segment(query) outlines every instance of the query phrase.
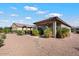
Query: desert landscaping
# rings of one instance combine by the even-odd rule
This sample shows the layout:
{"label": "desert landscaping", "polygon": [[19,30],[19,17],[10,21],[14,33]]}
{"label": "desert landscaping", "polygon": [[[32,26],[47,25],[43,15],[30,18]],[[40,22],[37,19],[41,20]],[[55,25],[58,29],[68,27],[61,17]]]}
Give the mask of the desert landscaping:
{"label": "desert landscaping", "polygon": [[79,55],[78,50],[79,50],[78,43],[79,42],[78,38],[79,34],[75,33],[74,30],[72,32],[72,27],[66,23],[58,17],[51,17],[47,19],[39,22],[34,23],[37,25],[34,26],[28,25],[17,23],[13,23],[12,26],[8,27],[0,28],[0,55],[8,55],[19,56],[17,55],[26,56],[41,56],[39,55],[43,56],[47,56],[50,55],[48,56],[57,55]]}
{"label": "desert landscaping", "polygon": [[59,39],[55,38],[40,38],[36,36],[32,36],[28,35],[19,36],[14,33],[12,34],[7,34],[7,36],[4,42],[4,47],[3,45],[0,49],[0,55],[11,56],[15,55],[14,56],[20,55],[18,56],[22,55],[20,56],[35,56],[33,55],[38,56],[57,56],[55,55],[59,56],[61,55],[64,56],[70,56],[77,55],[75,56],[79,55],[79,34],[73,34],[72,32],[70,37],[67,37],[63,39],[61,38],[62,39],[58,38]]}
{"label": "desert landscaping", "polygon": [[[1,6],[0,11],[0,56],[79,56],[79,12],[78,14],[79,9],[79,7],[78,9],[79,4],[71,3],[72,4],[68,3],[69,4],[65,3],[63,4],[59,3],[53,4],[55,3],[49,3],[51,4],[47,3],[10,3],[12,4],[6,3],[1,3],[0,6]],[[72,7],[73,5],[73,9]]]}

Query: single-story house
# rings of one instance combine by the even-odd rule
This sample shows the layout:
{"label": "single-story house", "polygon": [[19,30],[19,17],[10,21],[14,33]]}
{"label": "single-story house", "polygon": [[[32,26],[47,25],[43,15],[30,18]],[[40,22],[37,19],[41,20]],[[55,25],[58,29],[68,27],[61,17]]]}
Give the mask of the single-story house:
{"label": "single-story house", "polygon": [[18,30],[31,30],[35,27],[32,25],[25,24],[17,23],[13,23],[11,27],[11,28],[13,31]]}
{"label": "single-story house", "polygon": [[50,17],[50,18],[40,21],[34,23],[37,27],[38,29],[39,27],[44,30],[44,28],[45,30],[47,26],[48,27],[52,29],[53,31],[53,37],[56,37],[58,27],[59,28],[65,27],[69,29],[70,29],[70,33],[71,31],[71,26],[62,20],[58,17]]}

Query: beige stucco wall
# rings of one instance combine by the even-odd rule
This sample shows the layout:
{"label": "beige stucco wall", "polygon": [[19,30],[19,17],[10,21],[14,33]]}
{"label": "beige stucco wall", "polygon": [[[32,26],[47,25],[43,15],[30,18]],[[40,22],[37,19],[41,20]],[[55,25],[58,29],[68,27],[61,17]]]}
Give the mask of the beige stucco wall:
{"label": "beige stucco wall", "polygon": [[27,28],[27,30],[30,30],[30,28]]}
{"label": "beige stucco wall", "polygon": [[15,24],[14,24],[10,27],[12,27],[12,30],[17,30],[17,28]]}
{"label": "beige stucco wall", "polygon": [[17,30],[22,30],[22,28],[18,27]]}
{"label": "beige stucco wall", "polygon": [[12,26],[12,30],[22,30],[22,28],[21,27],[17,27],[14,23]]}
{"label": "beige stucco wall", "polygon": [[23,28],[23,30],[28,30],[25,28]]}
{"label": "beige stucco wall", "polygon": [[25,30],[33,30],[33,28],[28,28]]}
{"label": "beige stucco wall", "polygon": [[33,30],[33,28],[29,28],[25,27],[26,28],[18,27],[14,24],[11,25],[13,26],[11,26],[13,31],[16,30]]}

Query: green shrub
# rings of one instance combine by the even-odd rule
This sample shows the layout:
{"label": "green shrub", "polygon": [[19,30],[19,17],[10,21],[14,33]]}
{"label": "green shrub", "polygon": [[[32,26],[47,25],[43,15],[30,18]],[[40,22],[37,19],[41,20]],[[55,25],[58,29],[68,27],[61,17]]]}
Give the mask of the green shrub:
{"label": "green shrub", "polygon": [[12,33],[17,33],[17,30],[12,30]]}
{"label": "green shrub", "polygon": [[3,27],[3,32],[6,33],[6,34],[11,32],[11,28],[5,27],[4,29]]}
{"label": "green shrub", "polygon": [[32,31],[32,35],[37,36],[39,36],[39,31],[37,29],[33,29]]}
{"label": "green shrub", "polygon": [[53,36],[51,35],[53,34],[51,29],[49,28],[48,28],[44,30],[44,36],[48,38]]}
{"label": "green shrub", "polygon": [[2,39],[6,39],[6,34],[2,34],[1,37]]}
{"label": "green shrub", "polygon": [[62,33],[64,37],[65,37],[69,36],[69,32],[70,30],[66,28],[62,28]]}
{"label": "green shrub", "polygon": [[76,33],[79,34],[79,31],[77,30],[76,29]]}
{"label": "green shrub", "polygon": [[4,44],[4,40],[2,39],[0,39],[0,46],[1,48]]}
{"label": "green shrub", "polygon": [[5,33],[1,33],[0,35],[0,39],[6,39],[6,34]]}
{"label": "green shrub", "polygon": [[28,34],[32,35],[32,30],[28,30],[27,29],[26,34]]}
{"label": "green shrub", "polygon": [[3,33],[3,28],[0,28],[0,33]]}
{"label": "green shrub", "polygon": [[4,39],[6,39],[6,35],[3,33],[1,33],[0,36],[0,47],[4,45]]}
{"label": "green shrub", "polygon": [[26,30],[22,30],[23,35],[25,35],[26,34]]}
{"label": "green shrub", "polygon": [[57,38],[64,38],[68,36],[69,36],[70,33],[69,32],[70,30],[66,28],[60,28],[62,29],[58,29],[57,32]]}
{"label": "green shrub", "polygon": [[57,32],[56,37],[58,38],[62,38],[62,29],[57,29]]}
{"label": "green shrub", "polygon": [[42,35],[44,34],[44,32],[42,28],[38,28],[39,34]]}
{"label": "green shrub", "polygon": [[24,35],[25,33],[25,31],[19,30],[16,31],[17,35]]}

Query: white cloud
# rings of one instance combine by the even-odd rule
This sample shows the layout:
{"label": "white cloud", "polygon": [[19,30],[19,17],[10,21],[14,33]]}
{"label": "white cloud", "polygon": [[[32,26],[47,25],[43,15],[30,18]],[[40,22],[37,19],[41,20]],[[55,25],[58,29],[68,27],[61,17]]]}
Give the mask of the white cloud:
{"label": "white cloud", "polygon": [[14,7],[12,7],[10,8],[16,10],[18,8]]}
{"label": "white cloud", "polygon": [[0,15],[1,15],[5,12],[2,11],[0,11]]}
{"label": "white cloud", "polygon": [[37,11],[37,14],[46,14],[48,12],[46,11]]}
{"label": "white cloud", "polygon": [[63,16],[63,14],[57,13],[50,13],[46,16],[50,17],[59,16],[57,17]]}
{"label": "white cloud", "polygon": [[12,17],[17,17],[19,15],[17,14],[11,14]]}
{"label": "white cloud", "polygon": [[33,19],[30,17],[25,17],[25,19]]}
{"label": "white cloud", "polygon": [[24,6],[25,10],[36,11],[39,9],[36,7],[28,6]]}
{"label": "white cloud", "polygon": [[79,26],[79,20],[75,20],[67,22],[71,24],[71,26],[76,26],[74,27]]}
{"label": "white cloud", "polygon": [[76,16],[72,15],[74,16],[68,16],[70,15],[66,16],[63,20],[65,20],[65,22],[72,26],[77,27],[75,26],[79,26],[79,16],[74,15]]}
{"label": "white cloud", "polygon": [[21,23],[24,23],[24,20],[19,20],[21,19],[17,20],[13,20],[12,23],[19,23],[17,22]]}
{"label": "white cloud", "polygon": [[10,21],[9,20],[1,19],[0,20],[0,27],[3,27],[10,26],[10,22],[9,24]]}
{"label": "white cloud", "polygon": [[0,19],[0,23],[4,23],[4,24],[10,21],[8,20]]}

